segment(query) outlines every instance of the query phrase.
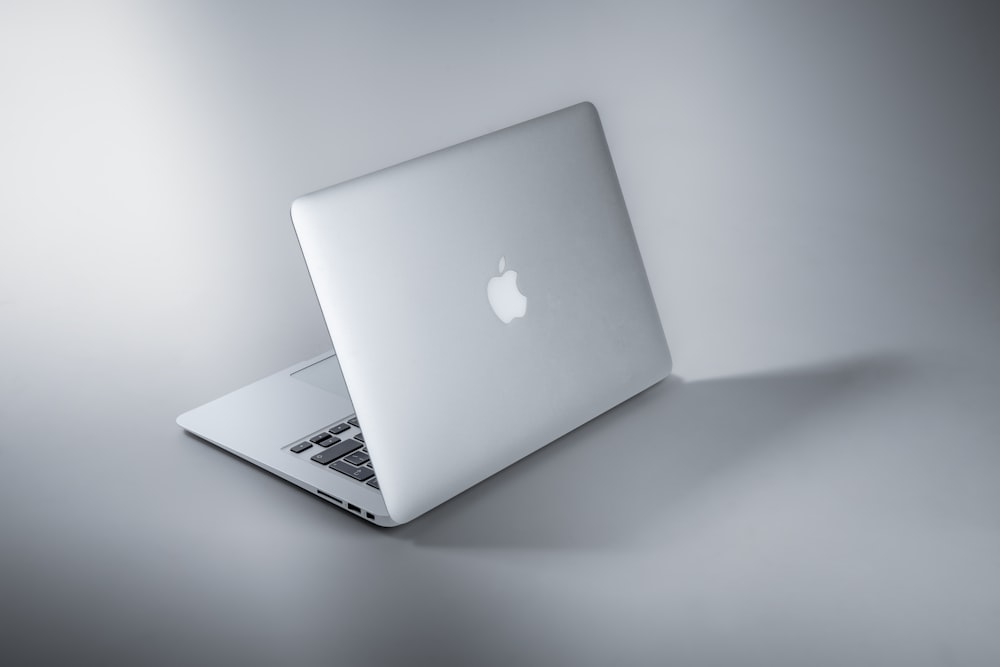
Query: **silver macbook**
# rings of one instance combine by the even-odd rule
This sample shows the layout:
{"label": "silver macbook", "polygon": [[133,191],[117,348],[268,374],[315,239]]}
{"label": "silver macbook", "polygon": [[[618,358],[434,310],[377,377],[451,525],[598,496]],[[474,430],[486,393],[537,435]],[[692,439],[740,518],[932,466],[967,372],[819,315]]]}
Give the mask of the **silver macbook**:
{"label": "silver macbook", "polygon": [[299,486],[338,507],[384,527],[410,521],[666,377],[671,369],[670,355],[596,109],[583,103],[301,197],[292,203],[291,216],[335,350],[303,362],[181,415],[176,421],[182,428]]}

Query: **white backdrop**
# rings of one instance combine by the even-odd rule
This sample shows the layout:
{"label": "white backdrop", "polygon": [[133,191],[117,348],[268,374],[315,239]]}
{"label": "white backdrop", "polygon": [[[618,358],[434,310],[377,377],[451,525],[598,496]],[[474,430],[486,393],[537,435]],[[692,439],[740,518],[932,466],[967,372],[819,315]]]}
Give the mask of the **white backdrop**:
{"label": "white backdrop", "polygon": [[[984,4],[715,2],[675,3],[6,3],[0,9],[0,578],[4,652],[46,660],[101,656],[108,660],[383,663],[413,659],[463,663],[828,664],[995,664],[1000,662],[1000,438],[997,342],[1000,338],[1000,119],[998,15]],[[172,419],[181,412],[329,346],[287,214],[295,196],[587,98],[600,109],[680,378],[590,429],[579,447],[548,450],[400,532],[377,532],[177,431]],[[642,472],[622,480],[622,497],[597,503],[586,493],[612,460]]]}

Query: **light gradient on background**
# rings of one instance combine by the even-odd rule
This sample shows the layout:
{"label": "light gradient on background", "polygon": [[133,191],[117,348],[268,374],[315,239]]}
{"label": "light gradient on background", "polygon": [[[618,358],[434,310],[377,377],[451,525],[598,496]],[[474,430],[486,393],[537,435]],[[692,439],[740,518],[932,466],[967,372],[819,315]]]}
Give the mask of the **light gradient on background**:
{"label": "light gradient on background", "polygon": [[[324,3],[7,3],[0,8],[0,651],[3,662],[604,664],[759,665],[1000,665],[1000,242],[1000,14],[986,3]],[[172,420],[184,410],[324,350],[329,344],[287,215],[297,195],[584,99],[599,107],[675,359],[675,378],[403,529],[379,532],[177,430]],[[623,476],[621,496],[598,498],[590,490],[616,473]]]}

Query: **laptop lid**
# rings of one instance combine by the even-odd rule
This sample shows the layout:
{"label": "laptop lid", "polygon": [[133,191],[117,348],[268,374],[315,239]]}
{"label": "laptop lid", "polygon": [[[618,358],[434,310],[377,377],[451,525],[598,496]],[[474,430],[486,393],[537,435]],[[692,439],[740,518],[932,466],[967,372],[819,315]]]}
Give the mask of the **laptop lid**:
{"label": "laptop lid", "polygon": [[292,202],[291,217],[392,519],[401,523],[411,520],[664,378],[672,367],[668,349],[596,109],[590,103],[582,103],[302,197]]}

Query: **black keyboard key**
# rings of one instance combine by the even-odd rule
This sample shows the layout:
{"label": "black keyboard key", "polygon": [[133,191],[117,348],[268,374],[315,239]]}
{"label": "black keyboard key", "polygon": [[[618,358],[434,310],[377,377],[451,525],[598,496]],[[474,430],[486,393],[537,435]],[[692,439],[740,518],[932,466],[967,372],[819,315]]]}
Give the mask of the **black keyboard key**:
{"label": "black keyboard key", "polygon": [[334,463],[329,467],[348,476],[359,481],[365,481],[374,476],[373,470],[363,467],[355,467],[341,460]]}
{"label": "black keyboard key", "polygon": [[331,437],[327,439],[322,441],[317,444],[322,447],[328,447],[332,445],[336,444],[340,442],[340,438],[335,437]]}
{"label": "black keyboard key", "polygon": [[369,462],[369,456],[361,450],[359,450],[343,458],[343,460],[353,465],[359,466]]}
{"label": "black keyboard key", "polygon": [[369,481],[368,479],[367,485],[368,485],[376,489],[380,489],[380,487],[377,478],[372,477]]}
{"label": "black keyboard key", "polygon": [[310,441],[316,444],[320,444],[323,441],[332,437],[326,433],[322,433],[310,438]]}
{"label": "black keyboard key", "polygon": [[349,439],[338,443],[330,447],[326,450],[312,457],[313,461],[325,465],[362,447],[362,444],[352,439]]}
{"label": "black keyboard key", "polygon": [[355,439],[363,443],[366,442],[364,438],[363,433],[359,432],[353,436]]}
{"label": "black keyboard key", "polygon": [[329,429],[329,433],[337,435],[346,431],[350,429],[349,425],[345,423],[341,423]]}
{"label": "black keyboard key", "polygon": [[290,451],[294,453],[300,453],[309,449],[312,447],[312,443],[308,442],[302,442],[290,448]]}
{"label": "black keyboard key", "polygon": [[355,417],[348,419],[348,423],[349,423],[354,426],[360,428],[358,420],[356,417]]}
{"label": "black keyboard key", "polygon": [[331,454],[333,453],[329,450],[326,450],[315,455],[311,457],[311,460],[321,464],[326,465],[333,461],[336,457]]}

